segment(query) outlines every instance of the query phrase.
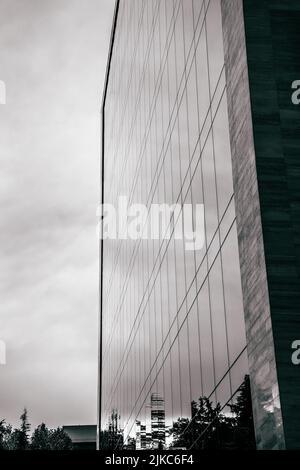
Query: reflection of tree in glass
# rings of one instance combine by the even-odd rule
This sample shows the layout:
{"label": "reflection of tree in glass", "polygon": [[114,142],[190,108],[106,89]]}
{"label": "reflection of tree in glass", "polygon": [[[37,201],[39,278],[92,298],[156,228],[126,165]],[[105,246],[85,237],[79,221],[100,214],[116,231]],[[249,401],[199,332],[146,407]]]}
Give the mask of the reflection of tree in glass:
{"label": "reflection of tree in glass", "polygon": [[235,438],[238,449],[239,448],[255,449],[256,446],[255,441],[255,435],[253,419],[252,402],[251,398],[250,379],[248,375],[246,375],[244,381],[239,389],[239,394],[237,398],[236,403],[230,406],[232,412],[234,413],[236,421],[236,427]]}
{"label": "reflection of tree in glass", "polygon": [[216,449],[255,449],[255,444],[249,376],[246,376],[244,381],[239,389],[239,393],[235,405],[227,405],[231,410],[231,414],[222,413],[221,405],[218,403],[214,406],[212,402],[206,397],[202,397],[196,402],[192,402],[192,419],[180,418],[175,422],[170,430],[173,440],[171,448]]}
{"label": "reflection of tree in glass", "polygon": [[100,437],[100,449],[105,450],[103,449],[109,450],[116,449],[114,450],[123,449],[123,432],[119,426],[120,416],[117,410],[112,410],[110,418],[107,429],[102,431]]}

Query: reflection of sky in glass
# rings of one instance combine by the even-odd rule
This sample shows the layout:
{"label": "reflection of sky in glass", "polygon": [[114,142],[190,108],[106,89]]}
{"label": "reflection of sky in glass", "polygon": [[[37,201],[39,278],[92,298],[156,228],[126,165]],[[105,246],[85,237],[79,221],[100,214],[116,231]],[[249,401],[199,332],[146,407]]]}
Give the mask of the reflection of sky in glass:
{"label": "reflection of sky in glass", "polygon": [[146,410],[153,392],[158,393],[165,401],[166,427],[179,417],[191,416],[191,402],[204,395],[224,405],[239,387],[247,370],[246,347],[235,219],[224,66],[220,1],[212,0],[203,2],[188,0],[173,2],[127,2],[123,0],[120,5],[105,108],[105,201],[117,202],[119,195],[125,195],[134,202],[204,203],[206,243],[201,251],[186,252],[182,241],[177,240],[104,242],[103,377],[103,426],[112,408],[119,409],[125,437],[134,433],[136,420],[146,423]]}

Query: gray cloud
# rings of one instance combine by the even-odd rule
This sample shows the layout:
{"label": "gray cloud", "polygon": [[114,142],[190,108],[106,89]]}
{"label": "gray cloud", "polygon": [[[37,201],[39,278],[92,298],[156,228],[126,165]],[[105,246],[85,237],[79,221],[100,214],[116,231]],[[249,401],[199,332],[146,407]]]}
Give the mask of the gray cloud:
{"label": "gray cloud", "polygon": [[0,79],[5,81],[7,90],[7,104],[0,106],[1,145],[0,154],[0,257],[1,261],[0,278],[1,309],[0,314],[0,338],[7,342],[7,365],[0,367],[1,396],[0,415],[16,425],[22,407],[27,405],[33,425],[43,420],[53,426],[69,423],[91,423],[96,421],[98,279],[98,246],[96,234],[96,211],[99,195],[100,107],[114,3],[110,0],[43,0],[0,0]]}

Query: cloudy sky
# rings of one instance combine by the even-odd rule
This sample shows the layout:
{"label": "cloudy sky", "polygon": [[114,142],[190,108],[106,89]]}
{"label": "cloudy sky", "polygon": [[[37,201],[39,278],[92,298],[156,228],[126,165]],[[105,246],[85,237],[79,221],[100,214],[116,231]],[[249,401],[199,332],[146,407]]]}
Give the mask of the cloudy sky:
{"label": "cloudy sky", "polygon": [[0,417],[16,425],[24,405],[28,408],[31,422],[34,426],[43,421],[50,426],[96,422],[98,292],[98,251],[96,229],[96,210],[99,194],[100,108],[114,4],[113,0],[0,0],[0,79],[7,84],[7,104],[0,107],[0,340],[5,341],[7,348],[7,364],[0,366]]}

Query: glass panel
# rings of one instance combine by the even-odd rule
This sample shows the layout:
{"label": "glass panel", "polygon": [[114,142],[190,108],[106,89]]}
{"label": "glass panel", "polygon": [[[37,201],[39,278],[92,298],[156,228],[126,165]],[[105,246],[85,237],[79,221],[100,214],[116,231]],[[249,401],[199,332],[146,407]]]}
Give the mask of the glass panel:
{"label": "glass panel", "polygon": [[185,53],[185,57],[187,61],[188,56],[192,43],[194,33],[193,14],[193,0],[184,0],[182,3],[183,10],[184,26],[184,35]]}
{"label": "glass panel", "polygon": [[214,94],[224,62],[223,34],[222,27],[222,21],[220,4],[220,0],[210,0],[208,9],[206,17],[207,33],[208,54],[209,60],[210,85],[211,91],[211,96]]}
{"label": "glass panel", "polygon": [[[118,415],[117,433],[110,438],[114,446],[142,449],[175,446],[189,447],[196,441],[205,447],[208,441],[207,437],[198,442],[199,424],[195,415],[198,404],[192,407],[192,401],[207,396],[214,407],[219,402],[224,406],[241,382],[247,370],[246,345],[236,230],[235,226],[231,229],[235,216],[224,70],[210,111],[210,102],[223,66],[223,53],[220,0],[136,1],[121,1],[111,64],[105,109],[105,201],[117,205],[119,196],[127,196],[130,203],[145,203],[149,210],[152,203],[204,204],[205,245],[198,251],[188,250],[184,239],[177,239],[173,233],[171,240],[105,240],[103,263],[103,352],[102,428],[107,431]],[[184,418],[189,437],[186,441],[177,441],[171,431],[178,418]],[[186,229],[188,223],[181,217],[174,222],[175,228]],[[223,440],[219,429],[217,445],[222,446]],[[231,204],[222,221],[223,214],[230,200]],[[192,229],[197,229],[194,212]],[[219,232],[224,246],[220,247]],[[204,5],[208,10],[205,20]],[[226,405],[227,416],[231,409]]]}
{"label": "glass panel", "polygon": [[179,335],[179,343],[180,363],[179,363],[181,378],[181,389],[182,411],[182,417],[190,417],[191,413],[191,400],[190,377],[189,345],[188,338],[188,325],[186,321],[181,328]]}
{"label": "glass panel", "polygon": [[208,247],[217,229],[218,225],[217,202],[216,192],[215,175],[215,171],[213,153],[213,146],[212,137],[210,133],[204,149],[202,158],[203,164],[203,175],[204,197],[205,222],[206,228],[206,242]]}
{"label": "glass panel", "polygon": [[184,42],[183,29],[183,23],[182,8],[179,8],[179,12],[177,16],[174,33],[175,35],[175,39],[176,61],[177,79],[177,83],[178,89],[184,72],[185,64]]}
{"label": "glass panel", "polygon": [[199,17],[201,10],[203,6],[203,0],[193,0],[193,4],[194,18],[194,28],[196,29],[197,24],[199,20]]}
{"label": "glass panel", "polygon": [[222,249],[222,260],[224,280],[224,286],[227,324],[228,332],[228,342],[230,362],[231,363],[235,360],[237,356],[246,345],[245,326],[243,312],[243,306],[241,282],[237,239],[236,224],[234,224],[228,236]]}
{"label": "glass panel", "polygon": [[203,126],[209,109],[210,102],[208,73],[207,54],[206,39],[205,32],[205,28],[203,28],[201,32],[200,38],[196,48],[196,76],[197,80],[198,100],[198,106],[199,118],[200,130]]}
{"label": "glass panel", "polygon": [[195,61],[193,61],[190,72],[188,77],[187,86],[186,91],[187,89],[188,114],[188,120],[189,140],[190,152],[191,156],[193,155],[195,148],[197,142],[199,137],[199,126],[198,113],[197,100],[194,98],[197,96],[196,81],[195,65]]}
{"label": "glass panel", "polygon": [[215,371],[215,379],[217,384],[222,379],[228,368],[227,330],[226,329],[223,292],[221,261],[219,255],[210,271],[209,278],[211,311],[212,327],[212,334],[214,355]]}
{"label": "glass panel", "polygon": [[196,300],[191,309],[188,319],[189,334],[190,356],[191,382],[191,394],[192,400],[198,400],[203,393],[202,387],[201,366],[200,343],[200,332],[198,312],[197,305],[198,307],[197,300]]}
{"label": "glass panel", "polygon": [[209,396],[212,392],[215,386],[214,371],[214,365],[212,341],[212,336],[211,331],[212,331],[209,300],[208,283],[206,281],[198,295],[198,305],[200,328],[200,342],[201,364],[202,370],[203,392],[203,396]]}
{"label": "glass panel", "polygon": [[217,186],[218,198],[219,214],[221,219],[231,197],[233,193],[233,184],[232,169],[231,154],[228,119],[226,94],[225,92],[213,124],[215,159]]}
{"label": "glass panel", "polygon": [[182,183],[187,176],[188,169],[190,160],[189,157],[188,132],[187,111],[186,94],[184,93],[180,106],[178,113],[178,129],[180,145],[180,153],[181,173],[181,177]]}

